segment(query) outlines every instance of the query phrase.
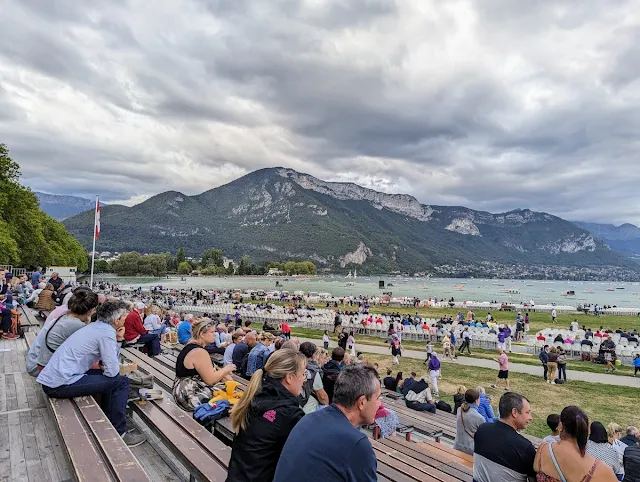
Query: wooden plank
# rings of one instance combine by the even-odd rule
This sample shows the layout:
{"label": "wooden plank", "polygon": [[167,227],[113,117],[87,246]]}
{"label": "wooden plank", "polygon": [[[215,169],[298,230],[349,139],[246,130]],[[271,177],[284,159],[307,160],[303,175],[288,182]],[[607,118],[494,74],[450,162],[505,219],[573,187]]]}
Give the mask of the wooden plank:
{"label": "wooden plank", "polygon": [[13,374],[6,374],[5,380],[5,384],[7,392],[6,398],[7,396],[6,410],[8,411],[17,410],[17,399],[15,383],[14,376]]}
{"label": "wooden plank", "polygon": [[186,412],[176,405],[170,397],[166,397],[162,400],[153,401],[157,408],[164,412],[167,417],[184,430],[188,432],[199,445],[209,453],[209,455],[224,467],[227,468],[229,464],[231,452],[228,447],[220,441],[193,419],[192,415]]}
{"label": "wooden plank", "polygon": [[474,469],[462,464],[457,460],[452,460],[453,456],[449,454],[447,458],[442,457],[443,452],[430,448],[427,450],[417,444],[400,440],[383,439],[374,443],[381,450],[388,450],[408,457],[410,461],[417,460],[433,467],[451,476],[456,480],[471,481]]}
{"label": "wooden plank", "polygon": [[131,449],[135,457],[141,464],[151,479],[155,481],[168,481],[182,482],[183,478],[173,471],[156,451],[150,443],[145,443]]}
{"label": "wooden plank", "polygon": [[45,474],[43,480],[59,481],[63,479],[62,475],[60,474],[53,450],[53,447],[43,419],[40,410],[33,410],[30,415],[33,419],[33,424],[34,432],[37,448],[37,452]]}
{"label": "wooden plank", "polygon": [[63,446],[60,434],[55,424],[49,405],[49,399],[43,394],[45,397],[46,406],[47,407],[35,410],[40,416],[44,422],[44,423],[51,447],[51,451],[54,457],[60,474],[61,480],[67,480],[71,477],[68,457]]}
{"label": "wooden plank", "polygon": [[175,377],[175,368],[171,369],[163,364],[156,361],[155,359],[148,356],[138,350],[132,349],[127,349],[121,350],[121,353],[124,352],[128,355],[132,356],[144,361],[151,367],[155,368],[156,371],[173,380]]}
{"label": "wooden plank", "polygon": [[41,386],[36,386],[35,379],[27,373],[22,373],[22,378],[24,385],[26,393],[29,408],[35,409],[36,408],[40,408],[44,406],[42,403],[41,399],[37,397],[37,392],[42,392]]}
{"label": "wooden plank", "polygon": [[143,405],[135,403],[134,410],[147,424],[151,430],[167,444],[174,448],[173,452],[194,476],[204,480],[215,482],[222,482],[226,480],[227,472],[225,468],[212,461],[210,454],[206,451],[185,431],[180,428],[171,420],[153,403],[148,402]]}
{"label": "wooden plank", "polygon": [[374,448],[374,452],[379,463],[393,467],[400,473],[408,477],[412,480],[423,482],[456,482],[456,479],[443,479],[442,476],[446,476],[446,474],[439,474],[437,470],[431,468],[433,473],[441,475],[439,476],[435,476],[430,473],[421,471],[421,470],[408,464],[406,457],[404,460],[393,457],[389,454]]}
{"label": "wooden plank", "polygon": [[3,479],[11,473],[11,449],[9,431],[9,415],[5,414],[0,414],[0,475]]}
{"label": "wooden plank", "polygon": [[6,377],[7,376],[2,373],[0,373],[0,413],[7,411],[7,394],[6,381]]}
{"label": "wooden plank", "polygon": [[25,461],[24,447],[20,430],[20,421],[19,417],[14,415],[15,416],[9,416],[9,444],[11,453],[10,456],[11,480],[17,482],[28,482],[27,468]]}
{"label": "wooden plank", "polygon": [[78,482],[108,482],[112,480],[108,468],[83,423],[79,412],[71,400],[65,399],[49,399],[51,408],[70,461],[70,468]]}
{"label": "wooden plank", "polygon": [[139,369],[145,372],[154,376],[154,380],[163,388],[167,390],[171,391],[173,386],[173,379],[170,379],[162,374],[157,372],[154,367],[150,366],[145,360],[129,353],[121,353],[124,358],[130,361],[136,362]]}
{"label": "wooden plank", "polygon": [[414,482],[417,480],[427,482],[435,480],[433,479],[417,479],[409,476],[399,470],[395,466],[397,462],[392,460],[386,463],[378,459],[377,469],[377,473],[390,480],[394,482]]}
{"label": "wooden plank", "polygon": [[105,457],[106,461],[110,466],[113,472],[120,481],[141,482],[149,481],[150,479],[134,457],[130,450],[102,410],[97,404],[92,396],[76,397],[73,401],[80,411],[93,435],[96,439]]}
{"label": "wooden plank", "polygon": [[426,440],[417,444],[419,446],[430,446],[437,449],[451,454],[469,462],[472,464],[473,462],[473,456],[460,451],[454,449],[443,444],[432,441]]}
{"label": "wooden plank", "polygon": [[14,382],[16,390],[17,409],[29,408],[29,405],[25,386],[24,381],[22,377],[22,373],[16,373],[12,376],[14,377]]}
{"label": "wooden plank", "polygon": [[26,464],[27,475],[30,482],[40,482],[47,479],[45,477],[45,472],[40,460],[32,417],[31,413],[27,413],[23,412],[18,415],[22,435],[22,439]]}

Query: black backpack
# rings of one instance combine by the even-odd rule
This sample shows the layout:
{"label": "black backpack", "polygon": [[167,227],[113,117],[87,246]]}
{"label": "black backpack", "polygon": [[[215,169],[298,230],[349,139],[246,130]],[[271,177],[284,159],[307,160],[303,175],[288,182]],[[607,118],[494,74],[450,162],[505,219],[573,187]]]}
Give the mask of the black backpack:
{"label": "black backpack", "polygon": [[436,404],[436,408],[445,412],[450,413],[452,412],[452,408],[451,405],[446,402],[442,400],[439,400]]}
{"label": "black backpack", "polygon": [[555,384],[563,384],[566,382],[563,380],[559,379],[555,379]]}
{"label": "black backpack", "polygon": [[325,364],[323,368],[323,374],[322,378],[324,389],[327,394],[329,399],[329,403],[332,403],[335,383],[340,373],[340,368],[334,364]]}

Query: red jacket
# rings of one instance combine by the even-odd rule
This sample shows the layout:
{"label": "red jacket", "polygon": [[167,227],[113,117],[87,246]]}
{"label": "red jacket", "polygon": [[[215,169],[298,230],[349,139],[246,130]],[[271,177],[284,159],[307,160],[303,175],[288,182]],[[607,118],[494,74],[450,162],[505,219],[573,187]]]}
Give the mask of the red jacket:
{"label": "red jacket", "polygon": [[147,330],[144,328],[142,319],[140,314],[136,310],[132,310],[128,315],[125,320],[124,326],[125,330],[124,338],[126,341],[130,341],[141,335],[148,334]]}

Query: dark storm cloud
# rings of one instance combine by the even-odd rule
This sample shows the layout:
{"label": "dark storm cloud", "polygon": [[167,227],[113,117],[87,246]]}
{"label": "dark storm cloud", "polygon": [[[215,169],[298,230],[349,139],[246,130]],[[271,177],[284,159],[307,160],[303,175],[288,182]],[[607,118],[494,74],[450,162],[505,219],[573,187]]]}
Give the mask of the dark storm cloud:
{"label": "dark storm cloud", "polygon": [[639,223],[637,185],[640,181],[639,107],[640,103],[640,26],[631,1],[514,2],[510,0],[435,0],[273,1],[174,0],[155,4],[122,0],[106,4],[9,0],[3,4],[0,26],[0,142],[5,142],[21,165],[25,181],[35,189],[72,194],[101,193],[106,200],[136,199],[170,189],[194,195],[258,168],[283,165],[326,179],[355,182],[386,192],[408,192],[427,204],[453,204],[494,211],[526,207],[576,219]]}

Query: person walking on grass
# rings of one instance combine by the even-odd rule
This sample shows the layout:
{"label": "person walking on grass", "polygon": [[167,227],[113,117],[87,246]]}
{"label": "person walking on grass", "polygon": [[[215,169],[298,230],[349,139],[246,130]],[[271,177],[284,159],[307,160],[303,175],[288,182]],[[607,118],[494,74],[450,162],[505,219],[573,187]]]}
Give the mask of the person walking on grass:
{"label": "person walking on grass", "polygon": [[462,339],[463,339],[462,343],[459,348],[459,353],[462,354],[466,347],[469,355],[471,355],[470,346],[471,338],[471,334],[469,331],[468,327],[465,327],[462,333]]}
{"label": "person walking on grass", "polygon": [[439,397],[438,380],[441,376],[441,365],[440,361],[437,356],[437,353],[434,352],[428,364],[429,374],[431,381],[435,398],[436,397]]}
{"label": "person walking on grass", "polygon": [[392,364],[400,364],[399,359],[398,359],[401,355],[401,345],[400,340],[397,335],[398,334],[394,334],[390,345],[392,356]]}
{"label": "person walking on grass", "polygon": [[429,341],[426,346],[426,358],[424,362],[422,363],[425,364],[429,362],[429,361],[432,357],[434,352],[433,351],[433,344]]}
{"label": "person walking on grass", "polygon": [[499,356],[495,360],[499,365],[499,371],[496,379],[496,383],[490,386],[495,389],[497,387],[501,380],[505,380],[505,391],[510,391],[510,385],[508,377],[509,373],[508,357],[503,348],[498,348],[498,352]]}

